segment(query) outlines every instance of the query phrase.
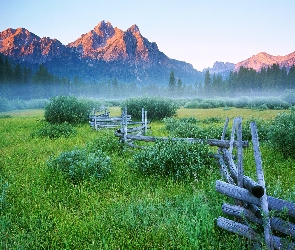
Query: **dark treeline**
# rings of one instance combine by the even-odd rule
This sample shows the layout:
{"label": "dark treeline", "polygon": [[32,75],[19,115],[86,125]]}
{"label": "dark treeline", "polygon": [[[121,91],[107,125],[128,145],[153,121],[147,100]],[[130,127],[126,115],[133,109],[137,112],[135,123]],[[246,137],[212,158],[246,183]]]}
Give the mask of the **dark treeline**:
{"label": "dark treeline", "polygon": [[265,95],[271,95],[281,93],[289,89],[295,89],[295,64],[287,71],[286,67],[280,68],[278,64],[274,64],[271,66],[266,68],[262,68],[261,71],[255,71],[254,69],[250,68],[241,67],[238,72],[234,71],[230,72],[229,76],[224,81],[220,75],[210,75],[208,70],[205,74],[204,84],[199,86],[199,94],[210,97],[215,96],[234,96],[245,95],[252,96],[264,94]]}
{"label": "dark treeline", "polygon": [[238,72],[230,72],[229,76],[224,80],[221,75],[210,74],[208,70],[204,77],[204,82],[197,82],[193,85],[187,84],[175,76],[174,71],[171,71],[166,86],[155,84],[151,84],[125,83],[116,79],[111,79],[98,82],[94,81],[90,82],[85,82],[75,75],[72,79],[53,75],[49,72],[46,67],[42,64],[34,71],[26,66],[10,62],[8,58],[0,55],[0,96],[9,99],[28,99],[49,98],[59,95],[70,95],[110,99],[127,98],[133,96],[161,96],[182,98],[189,97],[229,97],[248,96],[275,95],[282,93],[286,90],[295,89],[295,64],[290,68],[288,72],[286,68],[281,68],[276,63],[267,68],[262,68],[259,72],[252,69],[241,67]]}

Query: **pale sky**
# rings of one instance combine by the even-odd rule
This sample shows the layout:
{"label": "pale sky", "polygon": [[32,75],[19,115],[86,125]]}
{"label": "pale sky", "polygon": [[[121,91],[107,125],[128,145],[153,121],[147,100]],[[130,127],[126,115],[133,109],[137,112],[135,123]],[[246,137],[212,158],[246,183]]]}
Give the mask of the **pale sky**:
{"label": "pale sky", "polygon": [[213,66],[215,61],[237,63],[261,52],[266,52],[272,55],[286,55],[295,51],[295,0],[289,0],[193,0],[90,0],[0,0],[0,31],[10,28],[25,28],[41,37],[45,36],[57,39],[66,45],[91,30],[102,20],[108,21],[115,27],[125,30],[134,24],[138,25],[142,35],[151,42],[156,42],[160,51],[164,52],[168,57],[190,63],[198,70]]}

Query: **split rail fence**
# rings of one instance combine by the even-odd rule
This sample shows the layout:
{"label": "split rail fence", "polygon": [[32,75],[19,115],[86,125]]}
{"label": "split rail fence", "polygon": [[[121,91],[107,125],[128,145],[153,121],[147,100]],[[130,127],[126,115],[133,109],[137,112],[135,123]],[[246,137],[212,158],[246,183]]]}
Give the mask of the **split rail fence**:
{"label": "split rail fence", "polygon": [[[295,238],[295,225],[289,221],[294,221],[295,215],[295,204],[291,202],[266,195],[265,181],[262,166],[262,159],[259,146],[258,135],[258,130],[254,121],[250,125],[255,163],[256,164],[257,182],[244,174],[243,165],[242,119],[239,117],[234,119],[232,128],[229,148],[219,148],[215,156],[219,163],[222,175],[226,181],[216,180],[216,190],[221,193],[234,199],[234,204],[223,203],[222,208],[223,213],[227,215],[232,216],[234,220],[222,217],[217,218],[217,226],[228,231],[247,238],[253,241],[254,248],[258,249],[264,244],[267,249],[295,249],[295,245],[293,241]],[[222,133],[221,140],[224,140],[226,131],[228,127],[229,119],[227,119]],[[237,157],[233,157],[233,151],[235,144]],[[284,214],[284,220],[279,217]],[[236,144],[235,141],[235,133],[237,138]],[[263,236],[259,231],[263,232]]]}
{"label": "split rail fence", "polygon": [[[217,146],[218,150],[214,157],[218,160],[223,178],[227,181],[216,180],[216,190],[221,193],[234,199],[234,204],[223,203],[222,208],[223,213],[229,216],[232,216],[234,220],[222,217],[217,218],[217,226],[228,231],[250,239],[254,244],[254,248],[260,248],[263,243],[269,249],[295,249],[295,224],[290,221],[295,221],[295,203],[269,196],[266,192],[264,175],[262,167],[262,159],[259,146],[258,136],[258,132],[255,121],[250,124],[252,139],[252,143],[256,168],[257,182],[244,174],[243,163],[243,148],[249,147],[248,141],[242,141],[242,118],[238,117],[234,119],[231,133],[230,140],[225,140],[225,135],[228,128],[229,120],[227,117],[223,130],[221,140],[215,139],[179,138],[172,138],[174,140],[184,140],[192,142],[206,143],[211,146]],[[167,140],[171,138],[163,137],[145,136],[148,128],[147,111],[142,110],[142,122],[132,122],[131,116],[127,114],[126,107],[122,112],[122,116],[118,117],[109,117],[109,112],[96,116],[91,116],[91,121],[90,125],[95,129],[105,127],[117,127],[121,125],[120,129],[116,130],[114,134],[123,142],[130,146],[136,147],[132,141],[139,141],[154,142],[157,140]],[[129,127],[136,124],[141,126],[133,127]],[[238,156],[234,156],[234,150]],[[283,214],[285,219],[281,218]]]}
{"label": "split rail fence", "polygon": [[132,125],[137,125],[141,124],[141,128],[129,128],[129,131],[134,130],[142,131],[143,129],[146,133],[146,129],[148,129],[147,123],[149,123],[147,120],[147,111],[145,111],[143,107],[142,112],[142,121],[140,122],[133,122],[132,120],[132,116],[127,114],[127,108],[124,108],[124,109],[121,116],[117,116],[111,117],[109,111],[108,113],[106,109],[100,114],[96,114],[95,110],[93,110],[93,114],[89,116],[89,123],[92,128],[98,130],[96,129],[105,128],[118,128],[120,125],[122,129],[123,128]]}

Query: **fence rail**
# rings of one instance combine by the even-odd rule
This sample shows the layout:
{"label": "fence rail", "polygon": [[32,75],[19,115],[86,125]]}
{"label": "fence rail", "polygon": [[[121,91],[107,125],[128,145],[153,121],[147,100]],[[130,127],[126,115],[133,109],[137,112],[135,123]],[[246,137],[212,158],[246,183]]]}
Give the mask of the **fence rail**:
{"label": "fence rail", "polygon": [[[244,175],[243,166],[242,126],[242,118],[235,118],[233,124],[229,148],[219,148],[218,152],[215,156],[219,163],[222,175],[226,182],[217,179],[216,184],[216,191],[234,199],[235,205],[224,203],[222,206],[222,212],[227,215],[234,217],[235,221],[220,216],[217,221],[217,226],[223,229],[247,238],[253,240],[256,246],[264,243],[267,249],[295,249],[295,244],[293,241],[295,238],[295,225],[288,220],[294,220],[295,216],[295,204],[291,202],[280,199],[267,195],[265,185],[264,175],[262,167],[262,159],[259,147],[258,132],[255,122],[250,124],[257,177],[257,182],[253,180],[249,177]],[[236,132],[237,136],[237,161],[235,162],[233,158],[233,144]],[[263,236],[254,229],[249,226],[249,222],[254,223],[259,227],[263,227]],[[229,119],[227,119],[225,123],[221,139],[224,140],[225,131],[227,130]],[[276,217],[281,213],[288,217],[286,220]],[[274,213],[269,213],[269,211],[274,211]],[[272,217],[270,214],[274,214]]]}

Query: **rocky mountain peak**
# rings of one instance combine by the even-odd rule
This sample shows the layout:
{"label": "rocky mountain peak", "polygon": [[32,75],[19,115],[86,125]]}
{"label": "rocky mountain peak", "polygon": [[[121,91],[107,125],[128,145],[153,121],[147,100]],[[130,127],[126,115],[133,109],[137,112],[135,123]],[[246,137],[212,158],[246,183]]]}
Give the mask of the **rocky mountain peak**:
{"label": "rocky mountain peak", "polygon": [[215,72],[215,74],[222,73],[226,71],[230,71],[234,69],[235,65],[234,63],[230,63],[228,62],[224,63],[224,62],[217,61],[213,64],[213,68],[207,68],[203,69],[203,72],[206,72],[208,69],[210,74],[214,74]]}
{"label": "rocky mountain peak", "polygon": [[129,28],[126,30],[129,31],[132,33],[138,33],[136,32],[140,33],[139,27],[135,24],[133,25]]}
{"label": "rocky mountain peak", "polygon": [[114,29],[114,28],[110,22],[105,22],[104,20],[99,23],[98,24],[98,25],[94,27],[93,31],[98,35],[102,37],[108,37],[113,36],[115,32]]}
{"label": "rocky mountain peak", "polygon": [[60,41],[46,37],[41,38],[23,28],[13,29],[8,29],[0,33],[0,53],[8,56],[16,62],[21,62],[27,65],[37,65],[43,63],[47,65],[50,70],[58,75],[69,74],[71,78],[76,73],[88,79],[105,79],[116,78],[124,80],[156,82],[154,81],[165,81],[169,75],[171,70],[175,71],[175,74],[184,81],[195,82],[196,78],[201,77],[201,73],[195,70],[190,64],[169,58],[162,52],[158,48],[156,42],[151,42],[140,33],[139,27],[135,24],[125,31],[116,27],[114,28],[111,23],[103,20],[97,24],[94,28],[67,45],[63,45]]}
{"label": "rocky mountain peak", "polygon": [[275,56],[271,55],[265,52],[261,52],[237,64],[236,65],[234,71],[238,71],[240,67],[251,68],[257,71],[261,71],[261,68],[266,68],[273,65],[274,64],[278,64],[281,68],[284,67],[288,70],[291,66],[295,64],[295,52],[289,54],[285,56],[279,56],[281,55]]}

